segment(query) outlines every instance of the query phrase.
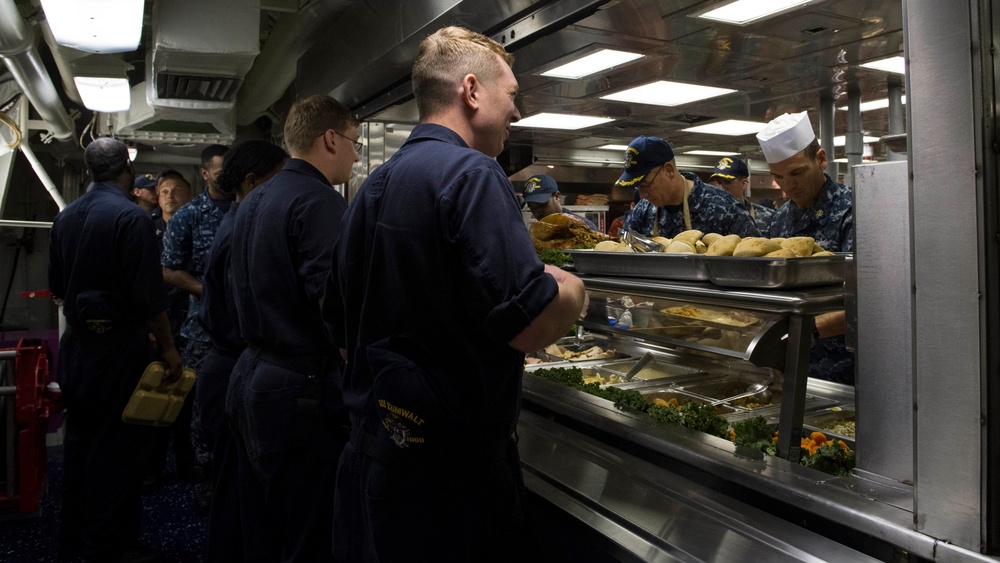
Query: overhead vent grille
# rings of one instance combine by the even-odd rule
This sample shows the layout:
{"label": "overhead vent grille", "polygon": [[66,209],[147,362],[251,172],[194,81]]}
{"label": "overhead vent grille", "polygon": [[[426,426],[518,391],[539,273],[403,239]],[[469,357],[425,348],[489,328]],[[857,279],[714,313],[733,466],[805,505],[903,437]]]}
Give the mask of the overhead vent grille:
{"label": "overhead vent grille", "polygon": [[669,121],[693,124],[716,119],[714,116],[707,116],[687,114],[681,114],[665,118]]}
{"label": "overhead vent grille", "polygon": [[815,26],[805,29],[801,32],[812,35],[817,35],[829,31],[829,28],[822,26]]}
{"label": "overhead vent grille", "polygon": [[230,103],[234,101],[242,81],[232,77],[204,76],[189,75],[166,72],[161,72],[156,74],[156,99],[176,99]]}

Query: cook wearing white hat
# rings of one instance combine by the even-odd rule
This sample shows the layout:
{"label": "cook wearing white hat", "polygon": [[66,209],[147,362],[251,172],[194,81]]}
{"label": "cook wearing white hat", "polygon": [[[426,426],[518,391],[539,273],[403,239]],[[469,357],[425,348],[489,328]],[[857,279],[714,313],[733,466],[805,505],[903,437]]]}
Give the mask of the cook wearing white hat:
{"label": "cook wearing white hat", "polygon": [[820,148],[806,112],[795,114],[784,114],[774,119],[761,131],[757,134],[757,138],[775,181],[798,208],[803,209],[813,205],[826,181],[824,170],[827,164],[827,156],[825,150]]}
{"label": "cook wearing white hat", "polygon": [[[825,150],[819,147],[806,112],[795,114],[785,114],[771,121],[757,136],[760,145],[775,181],[790,199],[772,216],[768,236],[779,237],[810,236],[824,249],[833,252],[853,252],[853,199],[851,189],[825,175],[827,156]],[[854,356],[846,347],[844,339],[845,315],[842,310],[817,316],[815,338],[810,360],[810,376],[848,384],[854,384]]]}

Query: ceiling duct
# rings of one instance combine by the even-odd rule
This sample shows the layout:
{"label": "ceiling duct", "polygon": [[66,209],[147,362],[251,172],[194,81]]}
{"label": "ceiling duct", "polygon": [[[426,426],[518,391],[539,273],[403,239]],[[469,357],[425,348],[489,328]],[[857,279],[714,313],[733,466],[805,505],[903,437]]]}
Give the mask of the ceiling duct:
{"label": "ceiling duct", "polygon": [[235,137],[235,108],[238,92],[259,51],[260,5],[258,1],[238,0],[172,0],[153,3],[151,46],[146,58],[146,81],[132,87],[132,103],[128,112],[119,112],[114,118],[115,135],[148,144],[178,144],[231,143]]}

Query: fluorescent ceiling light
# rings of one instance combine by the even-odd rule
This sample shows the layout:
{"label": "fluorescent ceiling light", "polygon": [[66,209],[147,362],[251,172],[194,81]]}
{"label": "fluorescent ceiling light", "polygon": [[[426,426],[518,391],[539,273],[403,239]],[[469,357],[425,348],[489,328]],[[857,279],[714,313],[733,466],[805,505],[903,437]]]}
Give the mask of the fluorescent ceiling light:
{"label": "fluorescent ceiling light", "polygon": [[737,90],[665,81],[658,81],[601,97],[608,100],[666,106],[675,106],[736,92]]}
{"label": "fluorescent ceiling light", "polygon": [[724,151],[702,150],[693,150],[689,151],[685,151],[683,154],[697,155],[706,156],[727,156],[738,155],[738,152]]}
{"label": "fluorescent ceiling light", "polygon": [[864,63],[860,65],[862,67],[901,74],[905,74],[905,61],[902,55],[888,58]]}
{"label": "fluorescent ceiling light", "polygon": [[[862,112],[885,108],[887,108],[889,104],[888,98],[887,98],[860,103],[860,111]],[[837,107],[838,110],[846,111],[849,109],[848,106]],[[904,94],[901,98],[901,103],[906,104],[906,97]]]}
{"label": "fluorescent ceiling light", "polygon": [[644,57],[644,55],[608,49],[603,49],[542,73],[543,76],[576,79]]}
{"label": "fluorescent ceiling light", "polygon": [[[845,136],[835,136],[833,140],[835,147],[844,146],[846,143]],[[863,143],[874,143],[880,141],[880,137],[869,136],[865,135],[863,138]]]}
{"label": "fluorescent ceiling light", "polygon": [[57,43],[83,51],[99,53],[112,53],[134,51],[138,46],[141,34],[144,4],[144,0],[42,0],[42,6],[50,28]]}
{"label": "fluorescent ceiling light", "polygon": [[544,128],[570,130],[576,130],[612,121],[615,118],[605,117],[599,117],[567,114],[545,113],[540,113],[511,124],[514,126],[523,127]]}
{"label": "fluorescent ceiling light", "polygon": [[739,25],[743,25],[781,13],[790,9],[810,3],[813,0],[738,0],[736,1],[701,14],[696,17]]}
{"label": "fluorescent ceiling light", "polygon": [[624,151],[628,149],[628,145],[608,144],[596,148],[599,150],[607,150]]}
{"label": "fluorescent ceiling light", "polygon": [[112,78],[76,76],[74,81],[84,104],[87,108],[98,112],[109,113],[128,110],[130,106],[130,88],[127,78]]}
{"label": "fluorescent ceiling light", "polygon": [[767,126],[767,123],[756,122],[737,120],[726,120],[724,121],[682,129],[682,131],[699,133],[734,136],[748,135],[758,133]]}
{"label": "fluorescent ceiling light", "polygon": [[127,147],[127,152],[130,160],[134,162],[136,158],[138,153],[138,149],[135,147],[129,146],[131,147]]}
{"label": "fluorescent ceiling light", "polygon": [[850,161],[846,158],[837,158],[833,160],[835,161],[833,162],[842,163],[846,163]]}

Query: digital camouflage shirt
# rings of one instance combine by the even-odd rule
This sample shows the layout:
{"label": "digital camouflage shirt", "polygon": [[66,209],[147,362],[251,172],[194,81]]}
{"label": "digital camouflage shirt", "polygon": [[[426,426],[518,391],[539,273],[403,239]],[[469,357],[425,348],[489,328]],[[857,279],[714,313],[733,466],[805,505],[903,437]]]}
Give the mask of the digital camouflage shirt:
{"label": "digital camouflage shirt", "polygon": [[[203,280],[211,247],[217,230],[231,203],[231,199],[221,204],[213,202],[206,191],[183,206],[171,217],[163,237],[163,252],[161,258],[162,266],[177,270],[183,270],[199,281]],[[181,335],[190,340],[208,342],[209,338],[196,318],[201,299],[192,294],[189,299],[188,313],[181,330]]]}
{"label": "digital camouflage shirt", "polygon": [[[704,183],[695,174],[683,173],[684,177],[694,182],[688,198],[692,229],[700,230],[705,233],[736,234],[742,237],[760,236],[760,231],[749,214],[732,195],[719,188]],[[630,230],[646,236],[652,236],[654,217],[659,219],[659,236],[670,238],[686,230],[683,211],[683,205],[656,207],[643,198],[626,216],[622,230]]]}

